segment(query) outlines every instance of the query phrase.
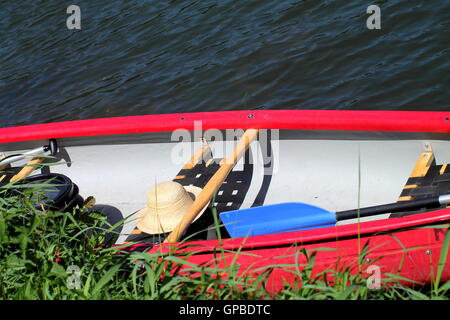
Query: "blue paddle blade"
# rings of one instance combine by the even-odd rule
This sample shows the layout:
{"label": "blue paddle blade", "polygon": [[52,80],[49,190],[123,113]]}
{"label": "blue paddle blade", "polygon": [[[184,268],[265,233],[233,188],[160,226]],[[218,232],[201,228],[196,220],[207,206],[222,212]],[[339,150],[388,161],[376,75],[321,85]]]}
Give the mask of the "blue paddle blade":
{"label": "blue paddle blade", "polygon": [[324,209],[307,204],[291,202],[293,203],[287,203],[277,204],[230,211],[220,213],[220,217],[231,237],[241,237],[270,234],[333,226],[336,224],[336,216],[334,212],[330,212]]}

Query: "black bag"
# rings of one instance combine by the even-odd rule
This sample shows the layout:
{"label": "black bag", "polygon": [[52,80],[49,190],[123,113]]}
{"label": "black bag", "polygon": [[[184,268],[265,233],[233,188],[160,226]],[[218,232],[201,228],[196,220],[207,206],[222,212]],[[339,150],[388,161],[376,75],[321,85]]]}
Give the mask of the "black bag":
{"label": "black bag", "polygon": [[[31,176],[16,182],[19,185],[34,185],[43,184],[47,186],[37,189],[44,191],[40,194],[36,193],[32,199],[36,209],[41,211],[41,203],[45,209],[57,210],[63,212],[72,210],[77,205],[82,206],[84,200],[79,194],[79,187],[71,181],[67,176],[55,173],[51,173],[49,174],[40,174]],[[19,187],[8,190],[8,194],[12,195],[15,192],[21,193],[25,190],[30,190],[35,189],[31,186],[29,187]]]}

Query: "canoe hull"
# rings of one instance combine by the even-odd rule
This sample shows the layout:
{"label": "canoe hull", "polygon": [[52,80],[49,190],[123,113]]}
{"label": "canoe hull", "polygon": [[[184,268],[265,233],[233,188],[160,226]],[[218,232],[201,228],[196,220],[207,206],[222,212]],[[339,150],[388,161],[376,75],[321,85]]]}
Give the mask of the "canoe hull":
{"label": "canoe hull", "polygon": [[[285,283],[290,284],[286,287],[295,286],[301,286],[307,271],[319,279],[324,279],[322,275],[327,273],[327,283],[336,283],[343,280],[345,270],[349,270],[351,275],[360,275],[362,279],[369,279],[365,284],[370,285],[370,277],[374,274],[374,270],[378,270],[383,285],[397,283],[408,286],[413,285],[421,285],[434,282],[438,269],[445,229],[421,229],[423,230],[406,231],[360,239],[337,240],[315,244],[305,245],[299,243],[287,247],[263,248],[254,249],[249,251],[243,250],[233,253],[226,253],[222,256],[213,258],[211,254],[196,255],[189,258],[189,262],[199,265],[215,265],[223,269],[234,263],[238,263],[241,270],[246,270],[242,274],[253,276],[260,274],[265,271],[271,270],[267,285],[269,291],[276,292],[285,288]],[[443,267],[443,272],[440,277],[441,281],[446,281],[450,279],[450,265],[448,261]],[[316,254],[314,264],[309,268],[307,255]],[[390,277],[385,274],[393,274],[408,280],[400,280],[394,277]],[[306,251],[299,252],[299,247]]]}
{"label": "canoe hull", "polygon": [[[431,146],[435,157],[435,163],[441,166],[450,162],[450,112],[345,111],[287,110],[262,111],[258,110],[126,117],[73,121],[0,129],[0,151],[10,155],[47,144],[49,139],[56,139],[60,147],[58,158],[64,164],[50,167],[50,171],[67,175],[78,185],[81,194],[85,197],[93,195],[99,203],[111,206],[130,220],[117,243],[123,243],[135,228],[134,213],[145,206],[147,192],[155,183],[179,178],[180,170],[198,147],[202,136],[208,138],[213,154],[212,159],[216,164],[232,150],[236,142],[233,137],[249,127],[261,129],[260,140],[251,144],[249,152],[231,173],[227,182],[219,191],[218,207],[227,210],[287,202],[302,202],[327,209],[332,212],[393,202],[397,201],[420,154]],[[317,272],[335,267],[338,260],[355,263],[366,243],[370,247],[367,263],[380,257],[383,271],[396,273],[420,282],[430,282],[435,274],[446,228],[416,228],[450,221],[450,212],[445,209],[402,218],[377,220],[390,216],[384,215],[363,219],[358,223],[311,230],[250,237],[244,242],[240,239],[224,239],[228,250],[240,250],[253,253],[254,257],[239,256],[238,261],[243,270],[255,264],[255,268],[280,263],[289,265],[295,263],[300,247],[311,251],[327,246],[335,251],[319,252],[316,260]],[[198,249],[190,259],[198,264],[213,260],[212,248],[217,248],[220,243],[216,240],[194,242],[209,250]],[[279,290],[284,278],[293,284],[297,280],[284,271],[276,269],[272,274],[271,282],[274,290]],[[447,263],[440,280],[450,280]],[[194,184],[201,172],[185,179]],[[232,252],[224,260],[230,262]]]}

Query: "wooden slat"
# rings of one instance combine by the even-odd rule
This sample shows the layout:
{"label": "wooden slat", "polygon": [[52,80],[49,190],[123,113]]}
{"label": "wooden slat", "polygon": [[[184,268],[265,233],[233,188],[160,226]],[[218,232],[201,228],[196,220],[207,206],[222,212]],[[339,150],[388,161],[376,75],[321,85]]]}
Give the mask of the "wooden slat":
{"label": "wooden slat", "polygon": [[430,152],[423,152],[419,157],[419,158],[416,163],[415,167],[412,172],[410,176],[410,178],[423,177],[425,176],[434,159],[434,155],[432,151],[428,151]]}
{"label": "wooden slat", "polygon": [[207,167],[213,163],[214,161],[214,159],[210,159],[206,162],[205,167]]}
{"label": "wooden slat", "polygon": [[[426,151],[421,153],[409,177],[410,178],[417,178],[424,177],[427,173],[434,159],[434,155],[433,150],[429,149]],[[413,196],[400,196],[397,201],[406,201],[413,200]],[[418,186],[417,184],[414,184],[410,185],[405,185],[405,186],[402,191],[410,189],[417,188]]]}
{"label": "wooden slat", "polygon": [[202,144],[201,145],[194,153],[190,159],[184,166],[182,169],[191,169],[198,163],[205,159],[206,155],[211,152],[211,150],[208,144],[205,140],[202,140]]}

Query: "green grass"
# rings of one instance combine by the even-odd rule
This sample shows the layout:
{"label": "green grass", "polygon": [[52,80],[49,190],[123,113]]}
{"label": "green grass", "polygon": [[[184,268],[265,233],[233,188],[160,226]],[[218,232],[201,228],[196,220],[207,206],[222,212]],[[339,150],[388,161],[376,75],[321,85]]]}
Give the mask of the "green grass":
{"label": "green grass", "polygon": [[[380,290],[369,290],[363,271],[353,273],[345,264],[338,271],[328,270],[322,274],[313,276],[312,271],[318,253],[325,248],[311,252],[299,247],[294,260],[298,262],[303,255],[307,262],[301,267],[296,263],[292,265],[277,265],[261,268],[256,278],[247,273],[239,273],[238,256],[244,254],[237,249],[234,261],[223,267],[213,267],[206,265],[196,265],[186,261],[186,255],[139,252],[128,252],[104,243],[106,235],[115,228],[104,229],[106,218],[96,213],[83,213],[82,207],[69,212],[58,212],[47,210],[35,210],[34,205],[39,188],[8,196],[7,191],[12,185],[0,187],[0,299],[194,299],[290,299],[294,300],[311,299],[448,299],[450,295],[450,282],[439,282],[447,256],[450,239],[450,231],[446,233],[436,281],[426,286],[410,288],[400,285],[394,275],[384,279]],[[287,286],[276,294],[267,290],[267,282],[270,274],[278,268],[291,272],[301,286]],[[218,259],[226,253],[223,248],[215,253]],[[330,274],[334,283],[330,283]]]}

